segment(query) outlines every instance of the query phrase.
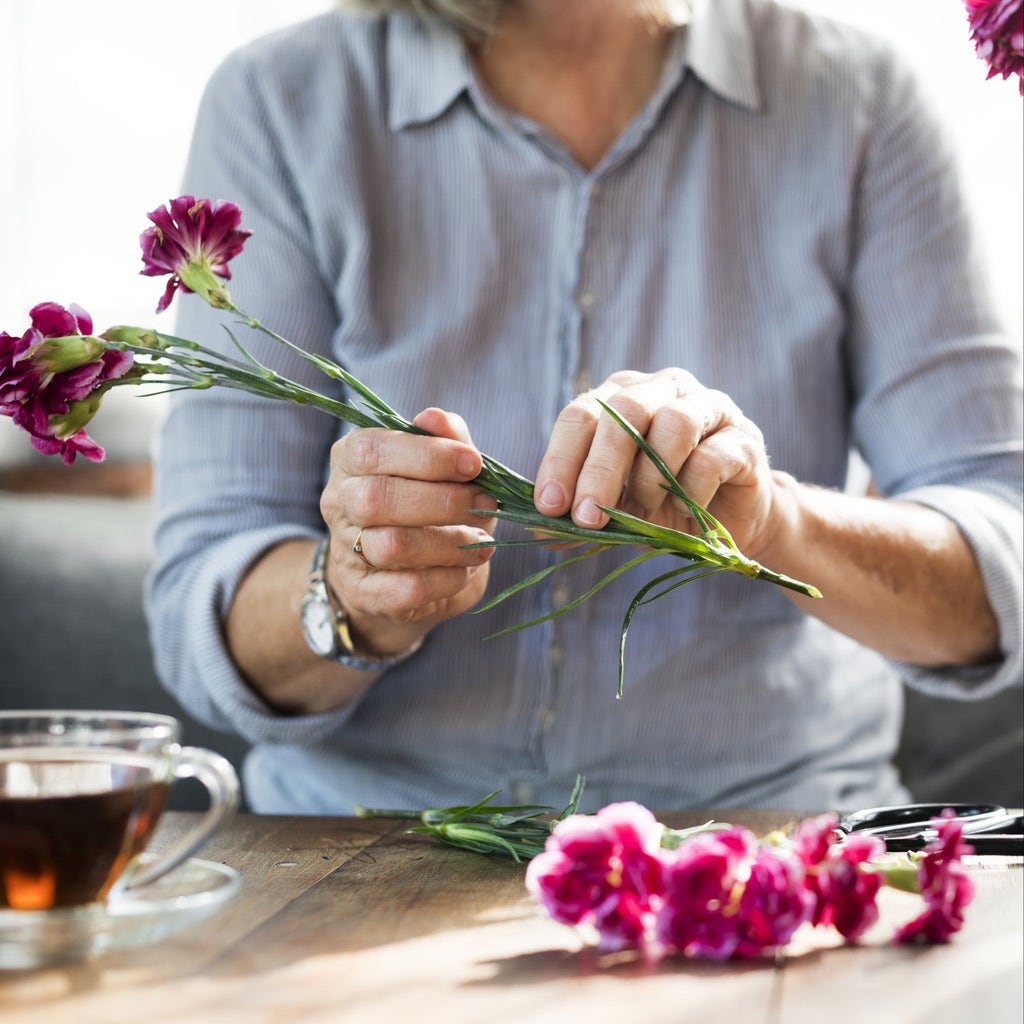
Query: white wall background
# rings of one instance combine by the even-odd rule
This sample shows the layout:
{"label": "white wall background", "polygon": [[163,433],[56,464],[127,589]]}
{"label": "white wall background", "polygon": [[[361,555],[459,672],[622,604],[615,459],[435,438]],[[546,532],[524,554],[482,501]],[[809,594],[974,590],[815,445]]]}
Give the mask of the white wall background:
{"label": "white wall background", "polygon": [[[156,324],[154,310],[165,279],[142,278],[138,236],[148,224],[145,213],[179,193],[192,126],[204,83],[222,58],[232,49],[265,32],[333,6],[333,0],[7,0],[0,0],[0,329],[19,335],[28,327],[28,310],[39,301],[77,302],[92,314],[97,331],[117,323]],[[111,393],[89,432],[108,449],[108,457],[144,455],[163,401],[125,389]],[[0,464],[36,459],[25,437],[9,421],[0,417]],[[161,317],[165,329],[173,328],[173,308]]]}
{"label": "white wall background", "polygon": [[[27,310],[38,301],[78,302],[93,314],[98,330],[113,323],[151,323],[161,283],[138,275],[140,264],[136,238],[146,225],[145,212],[178,193],[191,127],[201,90],[212,69],[229,50],[266,31],[333,6],[332,0],[180,0],[168,4],[149,0],[0,0],[0,330],[21,334],[27,325]],[[1015,81],[985,80],[985,68],[970,44],[962,0],[797,0],[802,6],[859,23],[902,44],[938,99],[961,146],[965,176],[977,203],[977,217],[991,252],[993,279],[999,301],[1018,334],[1024,321],[1022,236],[1024,180],[1023,104]],[[160,401],[114,392],[90,431],[114,455],[144,453]],[[0,464],[32,456],[25,438],[0,418]]]}

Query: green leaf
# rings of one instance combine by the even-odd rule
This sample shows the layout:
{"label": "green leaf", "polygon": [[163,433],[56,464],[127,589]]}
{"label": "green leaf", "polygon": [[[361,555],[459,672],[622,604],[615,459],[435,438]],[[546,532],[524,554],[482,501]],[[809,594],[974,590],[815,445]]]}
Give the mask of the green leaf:
{"label": "green leaf", "polygon": [[[540,617],[512,626],[489,635],[486,639],[494,639],[556,618],[574,609],[624,573],[661,552],[648,551],[626,562],[609,573],[584,593],[578,596],[559,609]],[[548,569],[560,568],[569,563],[564,562]]]}
{"label": "green leaf", "polygon": [[554,572],[565,567],[576,563],[607,550],[607,546],[597,546],[570,558],[556,562],[535,572],[529,576],[508,587],[492,598],[482,606],[474,610],[474,614],[485,612],[515,594],[541,581]]}

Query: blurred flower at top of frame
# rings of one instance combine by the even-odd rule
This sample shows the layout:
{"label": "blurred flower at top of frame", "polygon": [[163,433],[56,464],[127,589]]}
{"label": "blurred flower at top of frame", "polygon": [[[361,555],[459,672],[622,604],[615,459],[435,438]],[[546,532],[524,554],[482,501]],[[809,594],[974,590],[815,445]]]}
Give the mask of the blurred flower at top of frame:
{"label": "blurred flower at top of frame", "polygon": [[31,327],[20,337],[0,331],[0,414],[7,416],[30,435],[32,446],[44,454],[58,454],[70,466],[79,454],[93,462],[102,461],[106,453],[84,430],[99,409],[102,398],[113,382],[131,373],[134,361],[132,354],[109,348],[91,335],[93,327],[90,315],[76,305],[65,308],[55,302],[40,303],[30,311]]}
{"label": "blurred flower at top of frame", "polygon": [[971,33],[977,55],[989,65],[988,79],[1000,74],[1004,80],[1015,74],[1019,77],[1020,94],[1024,97],[1024,0],[965,0]]}
{"label": "blurred flower at top of frame", "polygon": [[145,276],[171,275],[156,311],[166,310],[180,284],[185,292],[195,292],[215,308],[232,309],[230,297],[219,279],[230,279],[229,261],[239,253],[253,232],[239,228],[243,211],[236,204],[227,201],[213,202],[184,194],[147,214],[153,225],[140,235],[144,268],[140,273]]}

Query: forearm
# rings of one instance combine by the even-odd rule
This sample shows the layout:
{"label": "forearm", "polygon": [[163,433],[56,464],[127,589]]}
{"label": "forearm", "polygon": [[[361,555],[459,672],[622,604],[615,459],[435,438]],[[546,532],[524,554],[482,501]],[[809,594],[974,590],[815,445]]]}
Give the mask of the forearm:
{"label": "forearm", "polygon": [[273,548],[255,564],[240,585],[227,617],[226,638],[232,658],[250,686],[270,706],[285,714],[308,714],[329,711],[359,697],[379,677],[379,673],[348,669],[315,655],[305,642],[300,625],[300,606],[306,587],[315,543],[297,539]]}
{"label": "forearm", "polygon": [[789,595],[810,613],[849,636],[891,658],[931,667],[990,663],[999,657],[999,629],[973,553],[954,523],[937,511],[912,503],[851,496],[798,483],[783,473],[775,474],[782,523],[769,548],[757,556],[769,567],[815,584],[825,596],[821,601]]}

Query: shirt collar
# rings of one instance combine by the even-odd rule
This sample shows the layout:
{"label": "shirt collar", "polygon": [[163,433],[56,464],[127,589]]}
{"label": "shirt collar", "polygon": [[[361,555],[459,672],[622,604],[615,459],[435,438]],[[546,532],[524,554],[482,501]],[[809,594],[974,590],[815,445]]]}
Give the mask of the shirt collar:
{"label": "shirt collar", "polygon": [[752,110],[761,109],[761,99],[752,31],[746,9],[746,0],[693,0],[692,13],[687,31],[686,60],[688,67],[711,89],[725,99]]}
{"label": "shirt collar", "polygon": [[460,36],[452,29],[440,24],[426,22],[412,14],[396,13],[388,17],[386,47],[386,71],[389,88],[388,119],[390,130],[397,131],[410,126],[429,122],[438,117],[472,84],[473,74],[468,55]]}
{"label": "shirt collar", "polygon": [[[394,131],[438,118],[465,91],[471,90],[474,78],[464,42],[453,29],[434,23],[427,23],[415,15],[393,14],[388,18],[386,52],[389,93],[389,127]],[[751,27],[745,13],[745,0],[692,0],[692,13],[685,19],[685,65],[711,89],[727,100],[752,110],[759,110],[761,101]]]}

